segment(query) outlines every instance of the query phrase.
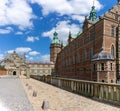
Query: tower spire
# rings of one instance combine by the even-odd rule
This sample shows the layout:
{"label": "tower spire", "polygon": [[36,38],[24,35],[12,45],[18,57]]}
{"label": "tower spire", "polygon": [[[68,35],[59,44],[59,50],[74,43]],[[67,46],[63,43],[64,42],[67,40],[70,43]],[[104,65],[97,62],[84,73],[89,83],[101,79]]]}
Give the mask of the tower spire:
{"label": "tower spire", "polygon": [[93,0],[93,5],[91,10],[90,13],[89,19],[92,21],[96,20],[97,16],[96,18],[96,12],[94,4],[94,2]]}
{"label": "tower spire", "polygon": [[52,44],[60,44],[60,42],[58,38],[58,33],[56,32],[56,28],[53,34],[53,37]]}
{"label": "tower spire", "polygon": [[69,30],[69,39],[73,38],[71,36],[71,30]]}

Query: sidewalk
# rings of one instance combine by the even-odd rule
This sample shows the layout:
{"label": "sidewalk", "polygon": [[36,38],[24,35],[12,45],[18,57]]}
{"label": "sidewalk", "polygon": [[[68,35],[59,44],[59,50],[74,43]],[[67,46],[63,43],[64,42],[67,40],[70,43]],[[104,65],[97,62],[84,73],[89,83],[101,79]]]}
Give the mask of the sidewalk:
{"label": "sidewalk", "polygon": [[[25,90],[27,93],[28,97],[30,100],[35,110],[36,111],[44,111],[41,108],[43,101],[45,100],[49,101],[50,107],[50,111],[120,111],[120,109],[116,107],[115,107],[102,103],[86,98],[79,95],[75,94],[69,92],[58,88],[48,84],[46,84],[42,82],[32,79],[21,79],[22,82]],[[32,95],[34,90],[35,91],[37,92],[37,97],[33,97]],[[28,88],[30,85],[31,89]],[[25,85],[27,84],[28,86]]]}
{"label": "sidewalk", "polygon": [[3,108],[1,109],[0,110],[1,111],[34,111],[32,106],[29,101],[22,85],[20,79],[15,77],[16,76],[1,76],[0,81],[0,108]]}

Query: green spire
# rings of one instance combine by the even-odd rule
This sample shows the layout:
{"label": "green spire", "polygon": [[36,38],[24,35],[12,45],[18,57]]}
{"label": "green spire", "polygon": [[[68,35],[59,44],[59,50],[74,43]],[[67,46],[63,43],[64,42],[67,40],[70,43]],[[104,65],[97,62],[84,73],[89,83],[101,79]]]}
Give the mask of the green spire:
{"label": "green spire", "polygon": [[95,6],[93,4],[92,9],[90,13],[89,19],[92,21],[96,20],[97,16],[96,18],[96,13]]}
{"label": "green spire", "polygon": [[58,38],[58,33],[56,31],[53,33],[53,37],[52,44],[60,44],[60,40]]}

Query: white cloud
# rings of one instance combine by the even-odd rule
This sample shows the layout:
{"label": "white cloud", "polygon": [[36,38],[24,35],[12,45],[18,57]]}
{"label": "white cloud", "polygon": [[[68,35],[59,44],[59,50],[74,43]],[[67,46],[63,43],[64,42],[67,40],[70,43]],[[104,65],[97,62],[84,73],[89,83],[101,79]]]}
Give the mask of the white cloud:
{"label": "white cloud", "polygon": [[39,40],[39,38],[37,37],[29,36],[31,37],[27,37],[26,41],[29,42],[34,42]]}
{"label": "white cloud", "polygon": [[73,15],[71,15],[71,18],[74,20],[78,20],[80,23],[84,21],[85,20],[85,16]]}
{"label": "white cloud", "polygon": [[[69,31],[70,29],[72,34],[77,34],[80,30],[80,29],[79,25],[74,24],[70,24],[70,21],[62,21],[58,22],[58,24],[56,26],[56,31],[57,29],[59,39],[64,42],[67,42],[68,38]],[[45,31],[42,35],[45,37],[50,37],[50,39],[53,39],[53,34],[55,30],[55,28],[51,29],[50,31],[46,32]]]}
{"label": "white cloud", "polygon": [[30,28],[33,27],[33,24],[31,20],[35,18],[35,16],[32,11],[32,9],[28,3],[27,4],[27,0],[1,0],[0,3],[0,26],[11,25],[11,24],[15,25],[19,27],[19,29],[23,29],[22,30],[26,28]]}
{"label": "white cloud", "polygon": [[1,61],[4,57],[4,55],[2,54],[0,54],[0,59]]}
{"label": "white cloud", "polygon": [[[83,15],[88,15],[91,9],[91,7],[93,4],[93,0],[28,0],[32,2],[30,3],[37,3],[42,7],[42,11],[43,15],[48,15],[48,14],[56,12],[57,13],[60,15],[68,15],[70,16],[75,15],[71,18],[75,18],[73,19],[78,18],[76,20],[79,20],[78,17],[75,17],[75,16],[79,16],[81,17],[82,19]],[[96,8],[96,10],[100,10],[102,7],[102,6],[98,0],[94,0],[94,4]]]}
{"label": "white cloud", "polygon": [[32,57],[30,57],[29,60],[32,61],[35,59]]}
{"label": "white cloud", "polygon": [[27,53],[32,50],[31,48],[27,47],[19,47],[14,50],[18,53]]}
{"label": "white cloud", "polygon": [[44,55],[42,55],[41,58],[42,62],[49,62],[50,60],[50,55],[48,54]]}
{"label": "white cloud", "polygon": [[7,53],[11,53],[9,54],[13,53],[14,50],[8,50]]}
{"label": "white cloud", "polygon": [[0,34],[7,34],[13,31],[14,30],[10,27],[7,27],[3,29],[0,29]]}
{"label": "white cloud", "polygon": [[19,32],[14,33],[17,35],[23,35],[23,32],[17,31]]}
{"label": "white cloud", "polygon": [[6,34],[10,33],[10,30],[2,29],[0,29],[0,34]]}
{"label": "white cloud", "polygon": [[32,51],[28,53],[30,54],[28,55],[35,56],[40,54],[40,53],[36,51]]}

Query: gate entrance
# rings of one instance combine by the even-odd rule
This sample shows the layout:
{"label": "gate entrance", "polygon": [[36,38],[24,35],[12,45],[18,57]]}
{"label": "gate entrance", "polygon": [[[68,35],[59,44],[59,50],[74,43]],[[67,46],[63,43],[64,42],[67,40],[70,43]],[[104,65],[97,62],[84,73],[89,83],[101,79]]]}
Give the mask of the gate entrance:
{"label": "gate entrance", "polygon": [[14,70],[13,75],[16,75],[16,71],[15,72]]}

